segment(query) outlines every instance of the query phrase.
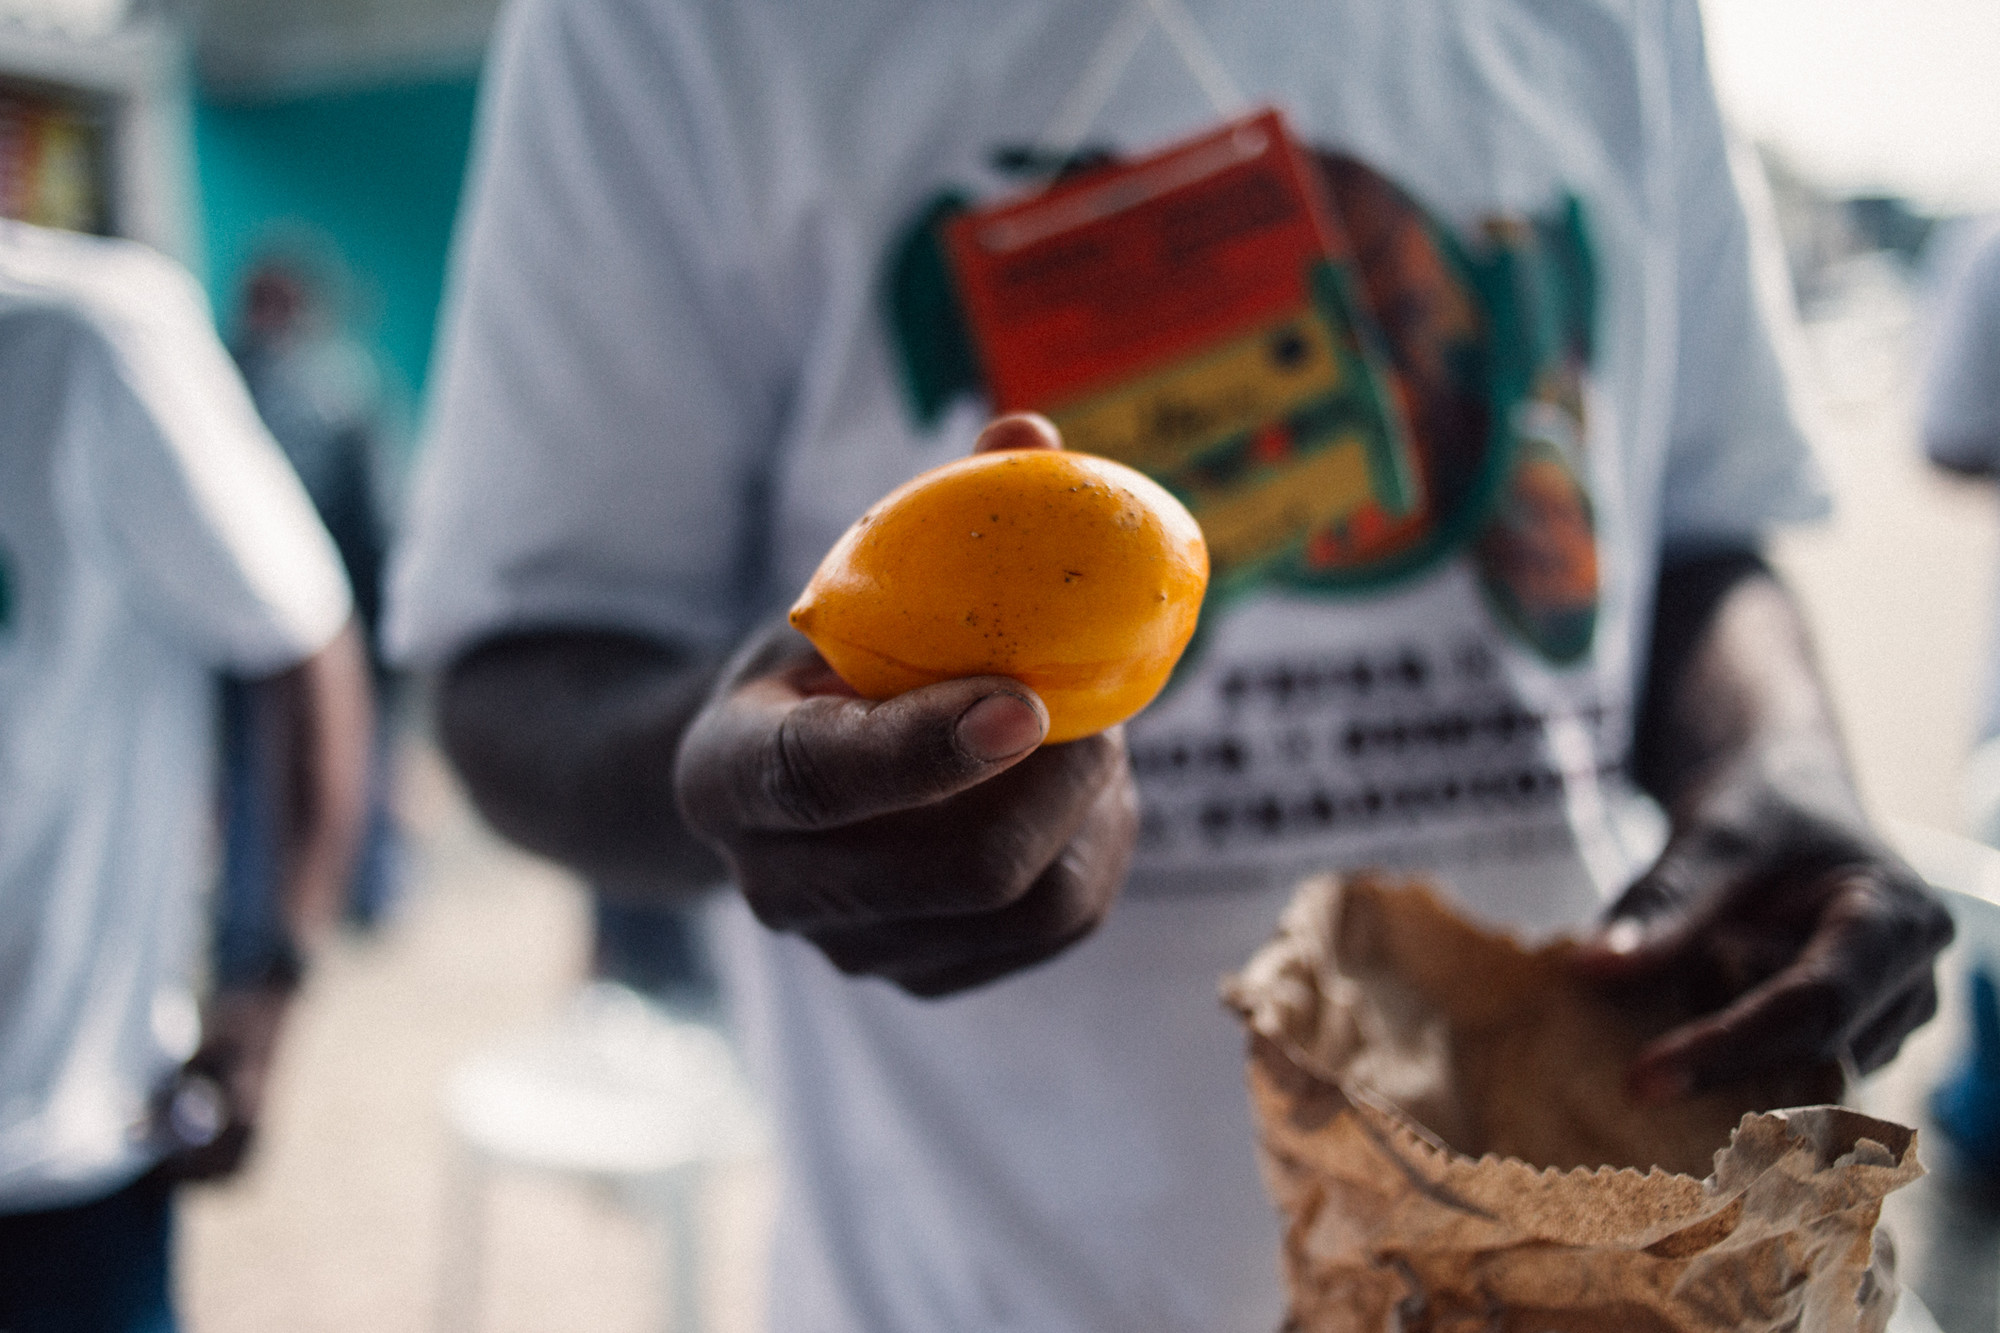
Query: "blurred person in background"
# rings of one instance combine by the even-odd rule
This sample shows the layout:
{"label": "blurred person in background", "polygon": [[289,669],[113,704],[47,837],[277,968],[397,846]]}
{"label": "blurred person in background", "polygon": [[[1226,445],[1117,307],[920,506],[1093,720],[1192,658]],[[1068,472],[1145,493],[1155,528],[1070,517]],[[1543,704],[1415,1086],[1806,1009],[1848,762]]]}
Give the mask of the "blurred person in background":
{"label": "blurred person in background", "polygon": [[[381,374],[364,346],[339,326],[336,269],[324,258],[297,244],[266,252],[247,272],[230,350],[265,424],[286,453],[341,555],[367,641],[378,709],[393,709],[396,680],[379,649],[381,587],[391,529],[388,443],[392,428]],[[283,930],[264,891],[274,844],[245,689],[232,681],[224,696],[226,826],[229,830],[217,935],[217,966],[224,976],[255,971]],[[607,891],[592,893],[593,976],[659,1000],[678,1013],[709,1014],[716,1003],[713,970],[689,905]],[[392,800],[393,737],[388,727],[378,728],[367,829],[348,896],[348,915],[359,924],[372,924],[393,906],[399,894],[402,859]]]}
{"label": "blurred person in background", "polygon": [[[502,832],[618,891],[685,903],[727,874],[714,937],[750,1053],[773,1099],[784,1171],[768,1322],[785,1333],[1270,1329],[1279,1319],[1277,1222],[1254,1167],[1239,1032],[1215,1001],[1216,981],[1268,937],[1301,872],[1388,862],[1435,874],[1473,911],[1529,931],[1603,924],[1577,963],[1608,985],[1686,987],[1708,1013],[1644,1050],[1628,1076],[1634,1099],[1664,1101],[1770,1066],[1839,1060],[1874,1068],[1936,1007],[1930,963],[1952,931],[1942,908],[1866,826],[1796,607],[1757,553],[1769,528],[1825,508],[1755,292],[1750,229],[1730,173],[1692,0],[1610,9],[1406,4],[1019,1],[976,7],[894,0],[826,7],[689,0],[519,0],[501,23],[453,284],[434,429],[390,599],[391,649],[438,670],[441,737],[482,810]],[[1215,121],[1230,85],[1286,111],[1354,248],[1349,315],[1377,321],[1405,404],[1422,500],[1308,528],[1236,522],[1261,563],[1230,600],[1216,599],[1174,686],[1125,730],[1049,747],[1041,700],[1008,678],[958,679],[875,704],[854,698],[778,617],[842,530],[894,484],[974,448],[1051,442],[1034,418],[997,423],[955,312],[937,222],[1065,171],[1105,171]],[[1216,550],[1226,514],[1320,512],[1313,441],[1275,421],[1217,446],[1183,485]],[[1181,217],[1183,243],[1286,216],[1268,194]],[[1036,288],[1049,300],[1117,307],[1117,254]],[[1087,120],[1091,152],[1050,128]]]}
{"label": "blurred person in background", "polygon": [[[340,326],[333,270],[289,249],[273,249],[249,267],[230,349],[261,418],[291,463],[341,556],[368,651],[378,711],[386,716],[395,706],[395,681],[379,650],[381,587],[391,528],[393,418],[382,375],[369,350]],[[263,891],[274,856],[273,813],[259,803],[270,784],[259,768],[248,696],[242,682],[224,682],[224,777],[226,845],[217,935],[217,966],[224,975],[253,969],[283,933]],[[398,898],[404,858],[393,806],[393,728],[379,726],[370,779],[368,825],[347,898],[349,919],[365,927],[381,920]]]}
{"label": "blurred person in background", "polygon": [[[1990,481],[2000,477],[2000,222],[1967,223],[1968,233],[1951,241],[1941,275],[1942,289],[1932,334],[1921,424],[1922,444],[1931,463],[1957,475]],[[1987,681],[1975,742],[1961,782],[1963,816],[1967,833],[1991,845],[2000,846],[2000,650],[1989,651]],[[2000,634],[2000,620],[1989,633]]]}
{"label": "blurred person in background", "polygon": [[[337,915],[361,827],[371,716],[365,659],[336,553],[296,478],[259,422],[189,275],[137,245],[0,223],[0,612],[0,1327],[12,1332],[170,1330],[171,1186],[235,1171],[256,1125],[282,1014],[299,979],[304,949]],[[213,863],[216,672],[244,677],[280,845],[263,892],[279,903],[286,945],[198,1003],[204,901]]]}

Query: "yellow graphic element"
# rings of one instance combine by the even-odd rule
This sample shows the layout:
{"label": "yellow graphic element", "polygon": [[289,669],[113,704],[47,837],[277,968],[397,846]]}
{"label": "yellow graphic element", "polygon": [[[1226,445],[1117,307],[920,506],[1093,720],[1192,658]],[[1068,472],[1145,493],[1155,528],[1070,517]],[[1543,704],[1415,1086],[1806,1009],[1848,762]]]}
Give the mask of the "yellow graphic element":
{"label": "yellow graphic element", "polygon": [[52,118],[45,122],[41,144],[40,179],[36,197],[32,200],[27,220],[38,225],[74,230],[89,230],[96,209],[90,159],[91,141],[87,128],[74,122]]}
{"label": "yellow graphic element", "polygon": [[1358,436],[1344,435],[1249,489],[1200,496],[1196,507],[1214,568],[1219,576],[1295,548],[1311,530],[1345,520],[1375,499],[1366,447]]}
{"label": "yellow graphic element", "polygon": [[1262,428],[1340,390],[1343,370],[1324,321],[1304,312],[1189,360],[1050,414],[1069,448],[1116,459],[1158,477],[1177,470],[1201,452],[1229,438]]}

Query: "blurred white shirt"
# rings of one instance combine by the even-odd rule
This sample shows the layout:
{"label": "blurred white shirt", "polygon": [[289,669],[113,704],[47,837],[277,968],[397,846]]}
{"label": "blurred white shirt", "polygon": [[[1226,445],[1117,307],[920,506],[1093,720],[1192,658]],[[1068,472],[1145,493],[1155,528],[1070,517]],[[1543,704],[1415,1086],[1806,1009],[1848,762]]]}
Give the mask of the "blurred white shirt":
{"label": "blurred white shirt", "polygon": [[148,1099],[200,1038],[193,990],[213,823],[214,672],[270,675],[325,647],[347,620],[352,603],[330,541],[253,408],[213,330],[200,289],[174,264],[136,245],[0,223],[0,557],[0,1212],[84,1202],[119,1188],[159,1157],[148,1126]]}

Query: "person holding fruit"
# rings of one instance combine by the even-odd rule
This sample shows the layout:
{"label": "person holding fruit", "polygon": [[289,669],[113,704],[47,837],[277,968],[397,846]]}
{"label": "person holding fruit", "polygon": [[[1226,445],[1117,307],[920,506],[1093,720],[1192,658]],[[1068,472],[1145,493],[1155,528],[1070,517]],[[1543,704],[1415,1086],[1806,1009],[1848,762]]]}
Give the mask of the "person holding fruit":
{"label": "person holding fruit", "polygon": [[[1767,530],[1825,508],[1752,279],[1752,230],[1730,172],[1692,0],[1620,9],[1317,2],[1246,10],[1209,0],[1008,0],[980,7],[879,0],[828,8],[670,0],[522,0],[501,25],[431,444],[391,596],[394,649],[439,671],[441,739],[498,829],[615,891],[687,899],[727,881],[713,924],[741,1028],[774,1103],[784,1169],[769,1326],[788,1331],[1270,1329],[1279,1311],[1276,1220],[1256,1180],[1238,1036],[1214,989],[1267,935],[1303,873],[1372,865],[1425,871],[1475,913],[1526,932],[1589,931],[1575,964],[1608,987],[1681,986],[1708,1014],[1642,1053],[1628,1095],[1658,1101],[1777,1062],[1883,1063],[1936,1005],[1930,969],[1950,919],[1865,823],[1796,608],[1756,552]],[[1209,575],[1198,628],[1158,697],[1131,722],[1067,738],[1017,657],[912,661],[955,613],[969,643],[997,582],[1011,639],[1123,623],[1018,609],[1075,584],[1071,536],[1020,549],[1053,583],[963,574],[980,514],[943,505],[895,585],[844,582],[882,496],[957,457],[1064,445],[1142,472],[1199,523]],[[860,681],[828,616],[864,623],[894,687]],[[808,581],[841,597],[798,612],[826,656],[782,619]]]}

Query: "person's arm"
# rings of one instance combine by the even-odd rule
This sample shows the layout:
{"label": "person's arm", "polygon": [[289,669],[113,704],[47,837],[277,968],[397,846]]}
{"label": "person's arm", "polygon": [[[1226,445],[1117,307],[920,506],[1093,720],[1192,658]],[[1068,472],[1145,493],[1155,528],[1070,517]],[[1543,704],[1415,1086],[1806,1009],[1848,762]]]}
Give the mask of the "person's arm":
{"label": "person's arm", "polygon": [[1791,596],[1754,551],[1736,550],[1669,562],[1660,575],[1650,671],[1633,754],[1636,776],[1670,814],[1671,838],[1659,861],[1615,905],[1600,936],[1577,959],[1587,972],[1613,984],[1680,988],[1707,1015],[1667,1034],[1642,1051],[1629,1073],[1629,1086],[1643,1099],[1664,1100],[1770,1067],[1843,1060],[1864,1073],[1888,1061],[1906,1035],[1936,1012],[1931,962],[1952,936],[1952,920],[1920,880],[1868,827],[1802,618]]}
{"label": "person's arm", "polygon": [[674,801],[674,765],[681,735],[710,692],[720,664],[655,641],[615,632],[552,631],[496,636],[460,655],[443,674],[436,693],[440,740],[479,810],[499,832],[524,847],[574,868],[599,889],[630,896],[685,898],[719,883],[727,874],[714,852],[686,829]]}
{"label": "person's arm", "polygon": [[344,906],[350,874],[367,819],[368,786],[375,721],[367,660],[358,623],[351,621],[331,643],[293,668],[250,684],[275,759],[274,770],[284,787],[279,802],[278,854],[283,878],[279,893],[291,936],[302,953],[316,946],[336,924]]}
{"label": "person's arm", "polygon": [[210,1179],[230,1174],[241,1164],[262,1113],[266,1083],[280,1030],[305,956],[337,923],[367,815],[368,778],[374,721],[366,659],[357,625],[352,622],[328,645],[291,669],[249,682],[248,714],[261,759],[258,767],[279,789],[272,793],[280,882],[275,886],[290,947],[263,976],[222,987],[204,1005],[202,1046],[187,1063],[182,1081],[201,1079],[219,1095],[221,1120],[209,1142],[195,1142],[164,1165],[181,1179]]}
{"label": "person's arm", "polygon": [[[939,995],[980,984],[1047,959],[1090,932],[1116,898],[1137,832],[1136,802],[1122,739],[1117,733],[1041,749],[1047,711],[1029,688],[999,676],[945,682],[878,703],[855,698],[800,636],[781,626],[755,637],[722,668],[632,637],[569,630],[491,639],[460,657],[438,682],[443,743],[481,810],[505,834],[610,886],[671,896],[707,886],[728,873],[764,924],[808,938],[842,971],[885,978],[916,994]],[[988,430],[981,447],[1022,447],[1050,442],[1017,419]]]}

